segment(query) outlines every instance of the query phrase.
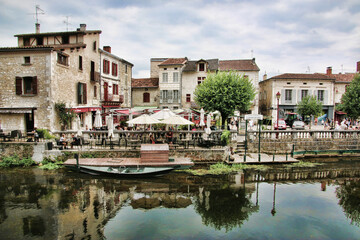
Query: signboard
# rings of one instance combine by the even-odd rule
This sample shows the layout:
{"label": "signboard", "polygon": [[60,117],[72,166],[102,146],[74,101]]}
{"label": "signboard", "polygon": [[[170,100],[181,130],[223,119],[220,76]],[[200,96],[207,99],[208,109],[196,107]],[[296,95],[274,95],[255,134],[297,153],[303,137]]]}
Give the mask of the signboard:
{"label": "signboard", "polygon": [[249,114],[245,115],[245,120],[263,120],[263,115],[259,114]]}

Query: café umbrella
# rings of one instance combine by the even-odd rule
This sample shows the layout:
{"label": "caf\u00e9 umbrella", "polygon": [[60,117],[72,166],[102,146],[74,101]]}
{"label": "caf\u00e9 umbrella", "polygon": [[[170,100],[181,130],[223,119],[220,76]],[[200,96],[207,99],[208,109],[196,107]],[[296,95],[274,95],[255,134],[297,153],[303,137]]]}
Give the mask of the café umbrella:
{"label": "caf\u00e9 umbrella", "polygon": [[147,114],[142,114],[144,115],[140,115],[140,116],[135,118],[128,121],[126,122],[130,125],[131,124],[143,124],[141,125],[150,124],[157,124],[161,123],[160,121]]}
{"label": "caf\u00e9 umbrella", "polygon": [[114,137],[114,129],[113,116],[111,113],[107,118],[108,135],[109,139],[110,138]]}
{"label": "caf\u00e9 umbrella", "polygon": [[173,116],[177,115],[169,109],[162,109],[164,110],[160,110],[160,111],[155,113],[151,115],[154,118],[160,120],[166,119],[172,116]]}
{"label": "caf\u00e9 umbrella", "polygon": [[175,115],[161,121],[161,123],[169,125],[193,125],[194,123],[178,115]]}
{"label": "caf\u00e9 umbrella", "polygon": [[96,113],[93,127],[97,128],[101,128],[102,126],[101,114],[99,110],[97,110]]}
{"label": "caf\u00e9 umbrella", "polygon": [[200,113],[200,124],[199,125],[201,126],[205,126],[205,124],[204,120],[205,116],[204,117],[205,113],[205,112],[203,108],[201,108]]}
{"label": "caf\u00e9 umbrella", "polygon": [[129,117],[128,125],[129,127],[133,127],[133,124],[131,123],[129,123],[133,118],[132,110],[130,107],[129,112]]}
{"label": "caf\u00e9 umbrella", "polygon": [[76,117],[77,132],[77,136],[82,136],[81,123],[79,116]]}

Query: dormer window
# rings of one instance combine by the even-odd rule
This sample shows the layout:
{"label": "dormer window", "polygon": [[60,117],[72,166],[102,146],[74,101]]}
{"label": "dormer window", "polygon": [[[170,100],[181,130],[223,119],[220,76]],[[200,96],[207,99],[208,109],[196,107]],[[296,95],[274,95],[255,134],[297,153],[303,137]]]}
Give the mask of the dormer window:
{"label": "dormer window", "polygon": [[69,44],[69,36],[62,36],[62,44]]}
{"label": "dormer window", "polygon": [[205,63],[199,63],[199,71],[205,71]]}
{"label": "dormer window", "polygon": [[23,40],[23,45],[26,46],[30,46],[30,38],[26,37],[24,37]]}
{"label": "dormer window", "polygon": [[43,45],[43,38],[41,37],[37,37],[36,39],[37,45]]}

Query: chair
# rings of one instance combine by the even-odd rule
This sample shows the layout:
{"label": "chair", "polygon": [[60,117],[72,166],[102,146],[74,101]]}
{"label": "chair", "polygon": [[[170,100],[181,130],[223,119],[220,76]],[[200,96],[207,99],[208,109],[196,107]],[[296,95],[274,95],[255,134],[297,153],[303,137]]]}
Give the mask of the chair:
{"label": "chair", "polygon": [[[6,135],[3,136],[5,142],[6,141],[11,141],[11,139],[14,139],[14,142],[16,137],[17,139],[18,135],[18,130],[12,130],[10,134]],[[6,140],[7,139],[9,140]]]}
{"label": "chair", "polygon": [[90,145],[90,141],[84,139],[84,137],[80,136],[82,137],[78,137],[80,138],[80,142],[81,146],[85,146],[83,145],[87,146],[85,145]]}

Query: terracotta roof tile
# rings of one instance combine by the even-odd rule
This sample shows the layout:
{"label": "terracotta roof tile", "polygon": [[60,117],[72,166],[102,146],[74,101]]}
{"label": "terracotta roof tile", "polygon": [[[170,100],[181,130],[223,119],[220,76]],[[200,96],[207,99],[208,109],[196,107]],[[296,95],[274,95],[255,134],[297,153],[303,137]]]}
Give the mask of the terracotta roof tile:
{"label": "terracotta roof tile", "polygon": [[356,74],[354,73],[346,73],[344,74],[335,74],[327,75],[334,78],[335,78],[335,82],[347,82],[351,83],[354,78]]}
{"label": "terracotta roof tile", "polygon": [[255,60],[247,59],[245,60],[220,60],[219,63],[219,67],[220,71],[238,70],[239,71],[258,71],[260,70],[258,66],[256,65]]}
{"label": "terracotta roof tile", "polygon": [[132,78],[132,82],[131,84],[132,88],[157,88],[159,85],[159,78],[142,78],[138,79]]}
{"label": "terracotta roof tile", "polygon": [[282,75],[275,76],[269,79],[298,79],[315,80],[335,80],[335,78],[330,76],[328,76],[324,74],[315,73],[313,74],[308,74],[290,73],[286,73],[284,74],[280,74]]}
{"label": "terracotta roof tile", "polygon": [[168,59],[164,61],[160,64],[158,65],[160,66],[175,65],[181,65],[186,63],[187,59],[185,58],[168,58]]}

